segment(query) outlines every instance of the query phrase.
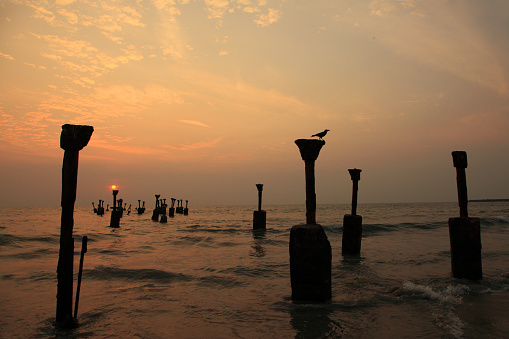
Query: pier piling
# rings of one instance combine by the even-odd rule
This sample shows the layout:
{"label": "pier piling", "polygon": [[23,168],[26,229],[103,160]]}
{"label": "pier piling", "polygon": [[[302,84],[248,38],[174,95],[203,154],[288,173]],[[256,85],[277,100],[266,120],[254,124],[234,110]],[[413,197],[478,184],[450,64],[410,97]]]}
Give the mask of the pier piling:
{"label": "pier piling", "polygon": [[61,220],[60,243],[59,255],[57,268],[56,325],[60,327],[71,327],[75,325],[72,315],[73,281],[73,272],[74,240],[72,236],[74,223],[73,214],[76,197],[79,151],[87,145],[93,132],[93,126],[75,125],[63,124],[60,140],[60,146],[64,151],[62,171]]}
{"label": "pier piling", "polygon": [[455,278],[464,278],[472,280],[479,280],[483,278],[482,271],[480,228],[480,218],[468,217],[468,200],[465,169],[467,168],[467,154],[463,151],[453,151],[452,154],[454,167],[456,168],[458,199],[460,214],[460,218],[448,218],[451,253],[451,261],[452,273]]}
{"label": "pier piling", "polygon": [[112,190],[113,199],[113,203],[110,220],[110,227],[115,228],[121,227],[120,226],[120,219],[122,216],[122,208],[121,201],[119,200],[117,205],[117,195],[119,191],[120,190]]}
{"label": "pier piling", "polygon": [[262,203],[262,198],[263,184],[256,184],[256,185],[258,192],[258,210],[253,212],[253,229],[266,229],[266,211],[261,209]]}
{"label": "pier piling", "polygon": [[343,221],[342,253],[344,255],[359,255],[361,250],[362,228],[362,216],[357,215],[357,205],[358,183],[360,179],[360,174],[362,170],[354,168],[348,170],[350,174],[353,185],[352,201],[351,214],[345,214]]}
{"label": "pier piling", "polygon": [[291,277],[292,299],[298,302],[323,302],[331,299],[331,262],[332,256],[330,243],[322,227],[316,223],[316,209],[315,176],[314,170],[315,166],[315,162],[325,141],[313,139],[298,139],[295,142],[299,148],[301,156],[305,163],[306,195],[306,224],[298,225],[293,226],[290,233],[290,243],[289,247],[290,257],[290,271]]}

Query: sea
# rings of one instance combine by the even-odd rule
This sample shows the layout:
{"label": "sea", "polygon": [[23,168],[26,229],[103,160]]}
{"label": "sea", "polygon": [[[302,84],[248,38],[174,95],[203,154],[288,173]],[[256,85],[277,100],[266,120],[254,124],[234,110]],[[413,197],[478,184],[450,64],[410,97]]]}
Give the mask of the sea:
{"label": "sea", "polygon": [[289,240],[291,227],[306,222],[305,205],[285,205],[263,206],[267,213],[266,230],[253,230],[253,212],[258,206],[189,206],[189,215],[176,214],[165,223],[151,221],[152,209],[148,208],[144,214],[124,212],[119,228],[109,228],[110,212],[100,217],[93,212],[92,206],[76,207],[74,213],[75,267],[75,290],[83,235],[88,237],[88,251],[84,254],[82,278],[77,318],[80,326],[69,330],[55,328],[57,273],[61,207],[0,208],[0,338],[420,338],[509,338],[509,202],[497,202],[473,202],[469,204],[469,216],[480,218],[481,228],[483,280],[473,281],[452,278],[448,226],[448,218],[459,216],[458,203],[359,203],[356,212],[364,218],[361,256],[344,257],[341,253],[343,215],[351,213],[349,204],[317,205],[316,221],[323,227],[332,247],[332,300],[322,303],[297,303],[291,299]]}

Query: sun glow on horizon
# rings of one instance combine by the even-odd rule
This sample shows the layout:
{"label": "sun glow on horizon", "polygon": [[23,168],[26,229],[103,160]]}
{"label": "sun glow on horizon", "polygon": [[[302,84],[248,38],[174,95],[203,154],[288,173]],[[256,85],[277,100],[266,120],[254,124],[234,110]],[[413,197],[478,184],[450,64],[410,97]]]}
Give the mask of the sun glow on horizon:
{"label": "sun glow on horizon", "polygon": [[117,186],[116,185],[112,185],[111,188],[112,190],[116,190],[117,188]]}

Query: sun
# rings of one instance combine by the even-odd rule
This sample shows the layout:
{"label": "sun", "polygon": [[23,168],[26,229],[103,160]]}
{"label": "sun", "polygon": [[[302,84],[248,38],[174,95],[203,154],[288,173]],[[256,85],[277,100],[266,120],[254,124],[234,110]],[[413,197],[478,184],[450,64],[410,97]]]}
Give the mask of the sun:
{"label": "sun", "polygon": [[112,185],[111,188],[112,190],[116,190],[117,188],[117,186],[116,185]]}

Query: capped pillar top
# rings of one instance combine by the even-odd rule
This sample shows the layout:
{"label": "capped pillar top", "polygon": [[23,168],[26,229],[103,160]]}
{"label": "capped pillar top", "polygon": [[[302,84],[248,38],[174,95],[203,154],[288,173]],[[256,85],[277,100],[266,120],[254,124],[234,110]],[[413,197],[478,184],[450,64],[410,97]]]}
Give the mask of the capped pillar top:
{"label": "capped pillar top", "polygon": [[317,158],[321,149],[325,144],[325,140],[315,139],[296,139],[295,142],[299,148],[301,156],[304,161],[315,161]]}
{"label": "capped pillar top", "polygon": [[354,168],[355,169],[348,169],[349,172],[351,177],[351,180],[355,180],[359,181],[360,179],[360,174],[362,170]]}
{"label": "capped pillar top", "polygon": [[467,155],[465,151],[453,151],[452,154],[454,167],[459,168],[467,168]]}
{"label": "capped pillar top", "polygon": [[60,140],[60,147],[65,150],[74,151],[79,151],[85,147],[88,143],[94,130],[92,126],[82,125],[76,125],[66,124],[62,126],[62,130]]}
{"label": "capped pillar top", "polygon": [[256,186],[259,192],[260,190],[260,192],[263,191],[263,184],[256,184]]}

